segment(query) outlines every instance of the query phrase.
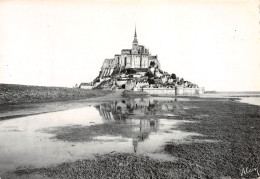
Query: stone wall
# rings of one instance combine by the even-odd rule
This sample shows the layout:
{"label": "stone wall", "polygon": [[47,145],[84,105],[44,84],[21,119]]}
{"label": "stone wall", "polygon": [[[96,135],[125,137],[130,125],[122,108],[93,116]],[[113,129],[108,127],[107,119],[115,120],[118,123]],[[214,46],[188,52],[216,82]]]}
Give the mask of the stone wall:
{"label": "stone wall", "polygon": [[178,86],[174,88],[143,88],[143,91],[149,93],[147,94],[164,95],[195,95],[204,94],[204,88],[185,88],[181,86]]}
{"label": "stone wall", "polygon": [[147,82],[137,82],[136,84],[136,88],[141,88],[145,86],[149,86],[149,83]]}
{"label": "stone wall", "polygon": [[175,95],[175,89],[173,88],[143,88],[143,91],[149,93],[147,94],[162,95]]}
{"label": "stone wall", "polygon": [[192,95],[196,94],[196,88],[183,88],[183,95]]}

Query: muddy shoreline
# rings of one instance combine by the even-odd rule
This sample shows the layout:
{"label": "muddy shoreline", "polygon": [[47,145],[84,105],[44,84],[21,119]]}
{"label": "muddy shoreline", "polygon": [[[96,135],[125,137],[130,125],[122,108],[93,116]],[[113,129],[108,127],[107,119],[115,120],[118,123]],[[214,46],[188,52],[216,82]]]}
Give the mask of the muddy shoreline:
{"label": "muddy shoreline", "polygon": [[[50,112],[54,112],[83,107],[89,104],[92,104],[97,103],[102,101],[103,102],[109,101],[121,98],[122,94],[123,91],[114,92],[110,91],[106,91],[108,92],[101,93],[97,96],[93,95],[86,98],[69,100],[69,99],[65,100],[43,101],[37,102],[39,103],[33,102],[22,103],[14,104],[0,104],[0,109],[1,111],[0,116],[0,120],[10,119],[14,118],[27,116],[32,115],[41,114]],[[94,93],[99,93],[95,91],[94,91]],[[88,92],[87,90],[86,93]]]}
{"label": "muddy shoreline", "polygon": [[75,100],[91,98],[96,97],[104,96],[110,93],[112,93],[112,91],[100,90],[89,90],[77,88],[54,87],[36,86],[21,85],[9,84],[0,84],[0,108],[3,109],[10,109],[9,105],[21,104],[32,103],[55,102],[60,101]]}
{"label": "muddy shoreline", "polygon": [[[30,176],[35,174],[48,177],[67,178],[94,178],[101,177],[101,173],[104,174],[111,169],[113,173],[107,174],[107,177],[132,176],[132,178],[149,177],[163,176],[167,178],[218,178],[222,177],[233,178],[254,178],[258,177],[257,172],[242,173],[247,168],[260,168],[260,107],[239,102],[234,99],[206,98],[192,98],[193,100],[178,101],[179,108],[176,109],[178,115],[170,118],[174,119],[195,121],[191,123],[183,123],[178,127],[183,131],[192,132],[202,134],[199,136],[194,136],[187,141],[182,143],[177,143],[171,140],[164,144],[162,151],[179,159],[174,162],[169,162],[157,160],[144,156],[126,153],[116,153],[100,155],[94,160],[81,160],[73,162],[66,162],[62,164],[41,168],[29,168],[16,170],[14,173],[19,176]],[[63,130],[64,134],[59,129],[55,139],[68,141],[79,140],[87,142],[90,138],[71,138],[70,131],[76,136],[83,136],[92,130],[87,127],[80,127],[79,125],[80,130]],[[122,163],[127,163],[130,167],[126,168],[122,167]],[[134,118],[134,115],[130,115],[125,118]],[[98,166],[102,164],[102,167],[90,167],[88,166]],[[161,115],[155,115],[160,119]],[[160,172],[165,170],[164,175]],[[122,132],[118,130],[118,135]],[[93,130],[96,130],[94,126]]]}

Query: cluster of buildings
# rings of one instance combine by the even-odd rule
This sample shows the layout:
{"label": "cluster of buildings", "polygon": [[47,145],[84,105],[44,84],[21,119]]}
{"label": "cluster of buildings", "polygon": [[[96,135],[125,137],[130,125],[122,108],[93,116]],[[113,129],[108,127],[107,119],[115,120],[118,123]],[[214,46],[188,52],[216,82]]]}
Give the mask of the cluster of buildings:
{"label": "cluster of buildings", "polygon": [[143,45],[139,45],[138,42],[136,30],[135,29],[134,39],[132,43],[132,49],[123,49],[121,50],[121,54],[116,54],[115,53],[114,58],[106,59],[104,61],[101,69],[100,78],[103,78],[110,77],[118,67],[119,71],[123,69],[144,69],[144,70],[149,68],[151,62],[153,62],[159,67],[161,67],[156,54],[155,56],[150,54],[149,49],[145,48]]}
{"label": "cluster of buildings", "polygon": [[104,60],[99,76],[90,83],[81,83],[80,88],[88,89],[97,88],[97,89],[112,90],[122,89],[138,91],[144,91],[151,94],[174,95],[179,95],[200,94],[204,93],[204,88],[199,88],[197,85],[178,77],[174,74],[170,74],[161,70],[159,61],[157,55],[152,55],[146,47],[142,45],[139,45],[137,37],[136,28],[135,30],[134,39],[132,43],[132,49],[122,49],[120,54],[115,54],[114,58],[106,59]]}

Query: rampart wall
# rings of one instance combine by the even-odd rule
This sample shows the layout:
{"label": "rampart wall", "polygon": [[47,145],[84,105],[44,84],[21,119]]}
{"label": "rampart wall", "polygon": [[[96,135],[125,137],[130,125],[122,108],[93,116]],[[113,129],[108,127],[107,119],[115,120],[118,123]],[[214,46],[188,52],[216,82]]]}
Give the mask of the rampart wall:
{"label": "rampart wall", "polygon": [[143,88],[143,91],[149,93],[147,94],[164,95],[195,95],[204,94],[204,88],[185,88],[181,86],[178,86],[174,88]]}

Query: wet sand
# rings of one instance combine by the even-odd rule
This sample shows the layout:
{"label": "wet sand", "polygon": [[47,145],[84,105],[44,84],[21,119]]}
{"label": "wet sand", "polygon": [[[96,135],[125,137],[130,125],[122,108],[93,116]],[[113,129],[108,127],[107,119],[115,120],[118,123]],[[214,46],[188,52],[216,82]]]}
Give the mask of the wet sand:
{"label": "wet sand", "polygon": [[57,87],[35,86],[24,85],[10,84],[1,84],[0,82],[0,107],[3,107],[14,104],[35,103],[47,102],[54,101],[59,101],[72,100],[85,99],[95,97],[103,96],[112,92],[108,90],[95,90],[76,88]]}
{"label": "wet sand", "polygon": [[[201,166],[197,169],[206,174],[207,177],[211,178],[215,177],[248,178],[256,178],[260,176],[256,169],[259,171],[260,163],[260,106],[247,104],[231,100],[225,101],[217,101],[213,99],[206,99],[202,101],[192,101],[186,103],[187,107],[192,106],[197,106],[197,108],[191,108],[186,111],[190,119],[198,121],[197,123],[186,123],[179,128],[184,131],[195,132],[202,134],[202,136],[196,136],[192,137],[191,143],[185,144],[181,144],[169,143],[164,146],[164,150],[168,153],[180,158],[186,161]],[[207,142],[199,142],[204,140],[215,140],[220,142],[215,143]],[[254,171],[248,172],[243,171],[254,168]]]}
{"label": "wet sand", "polygon": [[[259,175],[256,171],[260,166],[260,107],[239,102],[233,99],[209,98],[185,98],[185,100],[172,98],[157,98],[151,101],[139,100],[137,99],[133,102],[120,99],[120,94],[114,97],[122,102],[117,102],[114,110],[115,102],[108,100],[98,108],[102,115],[102,118],[109,122],[92,125],[77,125],[47,128],[44,128],[39,132],[48,134],[50,139],[57,143],[65,143],[73,145],[74,142],[87,143],[95,141],[107,144],[109,140],[125,143],[129,142],[135,146],[135,139],[140,141],[137,147],[140,147],[149,141],[156,142],[156,131],[150,127],[156,120],[161,121],[158,131],[163,131],[161,140],[164,139],[156,153],[157,157],[147,155],[147,152],[135,153],[131,147],[132,152],[127,151],[128,145],[121,149],[126,152],[111,150],[107,150],[106,153],[100,153],[92,158],[85,157],[71,161],[66,161],[59,164],[46,165],[42,167],[22,166],[22,168],[10,171],[6,176],[23,177],[28,177],[39,176],[65,178],[79,178],[122,177],[143,178],[152,177],[157,178],[160,176],[166,178],[234,178],[255,178]],[[95,105],[105,99],[99,98],[100,99],[80,102],[73,106],[91,104]],[[120,118],[123,124],[117,124],[108,121],[113,119],[107,115],[111,113],[117,123]],[[174,137],[180,135],[176,131],[189,134],[188,136],[179,139]],[[160,154],[167,155],[174,160],[166,161],[165,157],[159,158]],[[140,121],[148,121],[148,128],[143,125],[139,124]],[[142,141],[142,136],[148,130],[148,138]],[[251,168],[256,170],[250,172],[244,172],[247,168]],[[128,123],[127,121],[136,121],[137,118],[139,123]],[[176,126],[172,121],[180,121]],[[111,138],[101,137],[104,136],[115,136]],[[142,126],[143,132],[140,132],[140,126]],[[169,120],[169,124],[164,122]],[[162,127],[167,125],[167,129]],[[130,139],[133,141],[126,141]]]}
{"label": "wet sand", "polygon": [[123,92],[124,91],[118,91],[116,92],[111,92],[107,94],[104,96],[100,96],[98,97],[92,96],[86,99],[76,100],[69,100],[59,101],[49,102],[31,103],[10,104],[8,105],[0,105],[0,109],[1,111],[0,116],[0,120],[8,119],[26,116],[31,115],[46,113],[50,112],[61,111],[78,108],[88,106],[86,105],[92,104],[114,100],[123,98],[121,97]]}

